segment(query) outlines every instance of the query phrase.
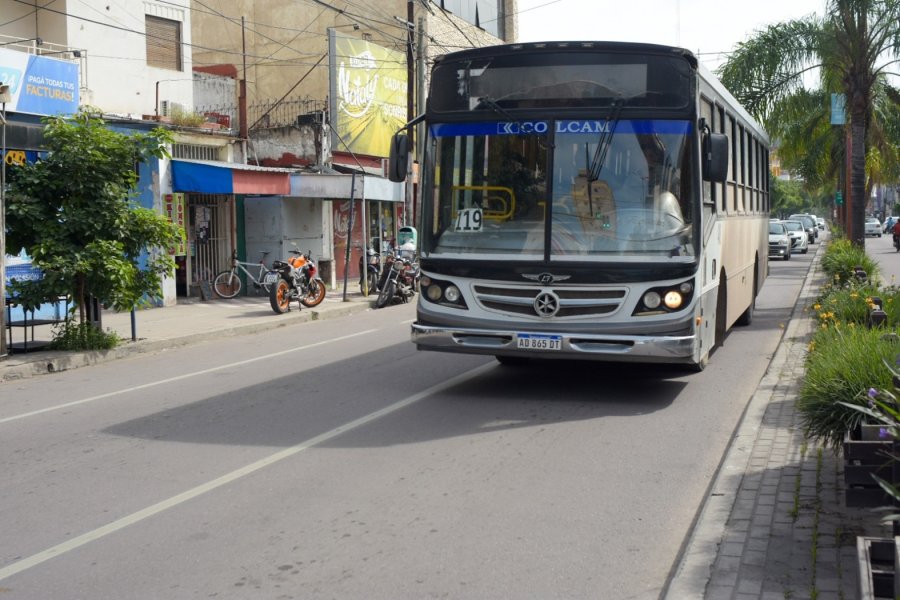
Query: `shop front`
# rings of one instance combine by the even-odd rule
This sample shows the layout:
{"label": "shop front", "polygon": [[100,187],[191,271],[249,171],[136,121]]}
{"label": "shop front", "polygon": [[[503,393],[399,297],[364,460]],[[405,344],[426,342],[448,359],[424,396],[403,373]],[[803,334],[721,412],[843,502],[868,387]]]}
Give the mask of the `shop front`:
{"label": "shop front", "polygon": [[173,251],[176,264],[176,295],[180,297],[203,295],[204,283],[210,283],[217,273],[230,267],[231,253],[237,251],[239,258],[246,259],[246,244],[243,219],[239,219],[237,208],[245,196],[262,197],[278,197],[290,194],[290,169],[272,168],[225,162],[173,159],[171,164],[172,186],[173,193],[164,197],[169,215],[179,216],[185,229],[186,243]]}

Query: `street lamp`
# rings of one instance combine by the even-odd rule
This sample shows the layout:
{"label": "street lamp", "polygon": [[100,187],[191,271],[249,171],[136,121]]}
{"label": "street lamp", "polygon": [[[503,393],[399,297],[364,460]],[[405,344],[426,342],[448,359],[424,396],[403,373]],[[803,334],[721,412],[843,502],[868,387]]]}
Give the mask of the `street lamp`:
{"label": "street lamp", "polygon": [[6,178],[6,127],[7,123],[6,112],[6,104],[12,100],[10,86],[5,84],[0,84],[0,122],[0,127],[3,131],[0,135],[0,144],[2,144],[2,151],[0,151],[0,298],[3,302],[0,312],[0,358],[6,357],[8,351],[7,347],[5,297],[5,257],[6,253],[5,242],[5,200]]}

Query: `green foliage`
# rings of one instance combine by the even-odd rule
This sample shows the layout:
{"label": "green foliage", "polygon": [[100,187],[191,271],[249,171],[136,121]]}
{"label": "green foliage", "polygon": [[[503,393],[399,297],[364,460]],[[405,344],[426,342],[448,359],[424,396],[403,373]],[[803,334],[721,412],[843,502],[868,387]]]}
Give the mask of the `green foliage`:
{"label": "green foliage", "polygon": [[[864,246],[865,201],[873,183],[893,183],[897,178],[900,129],[898,125],[897,90],[890,85],[885,76],[897,57],[900,34],[900,2],[893,0],[874,2],[870,0],[828,0],[825,14],[772,24],[758,31],[749,39],[738,44],[719,74],[726,87],[768,130],[772,138],[784,147],[783,156],[785,166],[802,174],[810,186],[837,188],[837,176],[846,166],[844,146],[848,142],[853,150],[846,180],[849,184],[848,206],[851,212],[849,238]],[[832,93],[845,93],[848,125],[842,128],[831,127],[828,100]],[[816,74],[819,78],[816,87],[807,87]]]}
{"label": "green foliage", "polygon": [[843,286],[827,286],[812,308],[816,312],[816,317],[821,325],[830,326],[836,323],[853,323],[859,325],[866,325],[871,311],[875,306],[873,298],[880,298],[882,309],[886,315],[885,328],[900,328],[900,289],[895,286],[880,288],[870,283],[860,285],[854,284]]}
{"label": "green foliage", "polygon": [[145,294],[158,295],[163,275],[172,272],[175,264],[164,250],[179,241],[182,232],[162,215],[136,205],[130,198],[137,183],[136,163],[166,156],[165,145],[173,140],[166,130],[157,129],[149,134],[122,134],[108,129],[102,119],[84,109],[70,120],[59,117],[45,118],[44,137],[48,156],[39,162],[11,169],[7,197],[7,246],[13,254],[24,248],[44,274],[43,280],[11,283],[10,293],[16,295],[27,310],[53,298],[65,295],[71,296],[83,322],[87,298],[94,297],[105,305],[121,310],[131,309]]}
{"label": "green foliage", "polygon": [[854,284],[857,280],[854,273],[857,266],[861,266],[866,273],[869,281],[878,283],[879,277],[878,264],[866,254],[865,250],[846,239],[837,239],[830,243],[821,262],[821,266],[827,275],[832,286],[842,287]]}
{"label": "green foliage", "polygon": [[57,327],[52,341],[48,347],[53,350],[103,350],[115,348],[121,340],[114,331],[102,331],[88,322],[76,323],[69,318],[66,322]]}
{"label": "green foliage", "polygon": [[883,368],[883,360],[893,361],[899,348],[895,337],[886,336],[883,328],[871,329],[857,325],[836,323],[830,326],[821,326],[814,335],[806,362],[806,373],[800,389],[797,407],[801,416],[801,422],[808,437],[818,440],[835,449],[839,448],[846,433],[856,428],[864,420],[864,415],[845,404],[865,406],[868,399],[867,392],[870,387],[882,388],[891,385],[891,374]]}
{"label": "green foliage", "polygon": [[206,122],[206,118],[204,115],[190,111],[177,106],[173,108],[171,116],[172,123],[176,125],[188,127],[199,127]]}
{"label": "green foliage", "polygon": [[807,202],[804,196],[802,184],[800,181],[792,180],[785,180],[773,177],[771,177],[771,212],[775,215],[780,215],[783,219],[791,214],[804,213]]}

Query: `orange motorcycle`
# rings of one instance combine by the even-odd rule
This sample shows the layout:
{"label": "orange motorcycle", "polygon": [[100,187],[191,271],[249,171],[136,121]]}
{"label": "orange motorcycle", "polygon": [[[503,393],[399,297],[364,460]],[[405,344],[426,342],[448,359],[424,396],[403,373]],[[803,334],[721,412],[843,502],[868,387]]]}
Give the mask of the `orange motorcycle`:
{"label": "orange motorcycle", "polygon": [[319,275],[316,263],[312,260],[310,250],[305,254],[296,250],[290,250],[293,255],[287,262],[275,261],[272,268],[277,274],[277,282],[270,287],[270,301],[272,308],[276,313],[281,314],[289,311],[291,300],[298,300],[301,305],[308,307],[314,307],[318,305],[324,300],[326,292],[325,286]]}

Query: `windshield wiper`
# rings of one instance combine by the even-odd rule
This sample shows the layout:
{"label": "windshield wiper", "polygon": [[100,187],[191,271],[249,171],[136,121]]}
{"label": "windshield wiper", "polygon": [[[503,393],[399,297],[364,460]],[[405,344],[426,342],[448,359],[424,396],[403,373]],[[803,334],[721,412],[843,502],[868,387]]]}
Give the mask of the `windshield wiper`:
{"label": "windshield wiper", "polygon": [[484,96],[477,98],[477,102],[473,109],[478,109],[484,106],[488,107],[496,113],[511,121],[521,124],[521,121],[501,106],[493,99],[489,96]]}
{"label": "windshield wiper", "polygon": [[585,144],[585,165],[587,180],[587,193],[591,218],[595,218],[593,209],[592,182],[598,180],[610,146],[613,138],[613,134],[620,117],[625,101],[622,97],[612,102],[610,112],[602,129],[592,158],[589,158],[588,143]]}

